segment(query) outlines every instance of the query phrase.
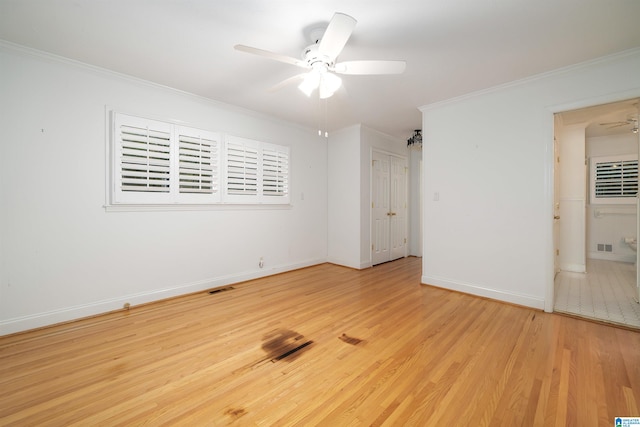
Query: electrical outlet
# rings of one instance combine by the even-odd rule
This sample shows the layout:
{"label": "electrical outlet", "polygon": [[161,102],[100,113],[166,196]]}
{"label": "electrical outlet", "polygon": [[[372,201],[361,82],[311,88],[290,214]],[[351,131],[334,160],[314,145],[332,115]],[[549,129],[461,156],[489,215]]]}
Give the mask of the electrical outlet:
{"label": "electrical outlet", "polygon": [[263,257],[260,257],[259,264],[258,263],[259,267],[259,268],[263,268],[264,266],[264,261]]}

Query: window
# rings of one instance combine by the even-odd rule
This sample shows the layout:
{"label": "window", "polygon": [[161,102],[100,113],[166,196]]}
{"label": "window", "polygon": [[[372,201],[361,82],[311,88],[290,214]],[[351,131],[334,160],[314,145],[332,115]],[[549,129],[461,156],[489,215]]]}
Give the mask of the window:
{"label": "window", "polygon": [[226,142],[226,165],[227,169],[226,180],[226,193],[228,197],[239,196],[247,196],[250,198],[258,195],[258,160],[259,151],[257,142],[236,138],[228,138]]}
{"label": "window", "polygon": [[289,203],[289,151],[287,147],[255,141],[247,139],[229,136],[225,142],[226,185],[225,200],[240,203],[250,202],[254,200],[261,203]]}
{"label": "window", "polygon": [[263,195],[266,197],[279,197],[288,196],[289,188],[288,175],[289,177],[289,154],[285,147],[281,147],[270,145],[263,148],[263,180]]}
{"label": "window", "polygon": [[[204,199],[209,202],[217,202],[219,174],[219,145],[213,134],[188,128],[181,127],[177,128],[178,153],[179,193],[184,195],[183,199],[188,198],[194,202],[203,195],[208,195]],[[197,196],[185,196],[192,193]]]}
{"label": "window", "polygon": [[625,156],[605,157],[593,157],[591,160],[591,204],[624,204],[635,203],[635,199],[638,189],[638,160],[636,156],[632,155],[623,155]]}
{"label": "window", "polygon": [[207,204],[230,203],[253,204],[257,203],[274,204],[289,204],[289,148],[283,146],[231,136],[223,136],[217,133],[114,112],[112,146],[112,204]]}

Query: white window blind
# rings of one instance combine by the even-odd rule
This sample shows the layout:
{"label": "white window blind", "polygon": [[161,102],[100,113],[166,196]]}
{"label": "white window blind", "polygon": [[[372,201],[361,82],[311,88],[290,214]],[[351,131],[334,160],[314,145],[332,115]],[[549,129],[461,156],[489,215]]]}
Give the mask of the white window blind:
{"label": "white window blind", "polygon": [[595,157],[591,159],[592,166],[591,169],[591,203],[623,203],[635,203],[634,199],[638,190],[638,160],[633,156],[620,156],[616,157]]}
{"label": "white window blind", "polygon": [[192,128],[176,126],[169,123],[137,117],[114,112],[113,181],[113,194],[112,201],[116,203],[137,204],[214,203],[219,201],[218,183],[219,179],[219,136],[215,133]]}
{"label": "white window blind", "polygon": [[176,127],[178,147],[178,184],[179,200],[183,202],[219,202],[219,139],[216,134],[200,130],[183,127]]}
{"label": "white window blind", "polygon": [[112,158],[111,177],[112,191],[111,204],[214,204],[218,203],[267,204],[289,204],[289,172],[290,160],[288,147],[227,135],[223,141],[222,134],[114,112],[113,117]]}
{"label": "white window blind", "polygon": [[289,147],[277,145],[227,135],[225,139],[225,162],[226,168],[224,201],[231,203],[259,203],[282,204],[289,203]]}
{"label": "white window blind", "polygon": [[123,115],[116,115],[114,122],[115,145],[114,150],[115,155],[114,164],[114,195],[117,202],[131,202],[142,201],[147,203],[168,201],[171,189],[171,126],[166,123]]}
{"label": "white window blind", "polygon": [[226,161],[227,169],[226,194],[232,196],[236,195],[253,196],[258,196],[258,146],[257,142],[246,140],[242,140],[238,138],[234,138],[226,141]]}
{"label": "white window blind", "polygon": [[268,197],[279,197],[288,195],[289,159],[288,151],[283,147],[267,146],[263,150],[263,194]]}
{"label": "white window blind", "polygon": [[122,142],[122,155],[121,159],[122,177],[122,191],[170,192],[170,137],[168,133],[147,128],[141,128],[123,125],[120,129],[120,135]]}

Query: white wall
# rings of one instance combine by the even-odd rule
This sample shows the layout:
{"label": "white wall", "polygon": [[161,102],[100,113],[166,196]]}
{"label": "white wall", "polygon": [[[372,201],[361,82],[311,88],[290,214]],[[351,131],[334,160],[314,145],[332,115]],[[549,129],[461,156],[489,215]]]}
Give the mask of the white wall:
{"label": "white wall", "polygon": [[360,200],[361,189],[360,158],[360,125],[355,125],[330,134],[328,145],[328,229],[328,261],[336,264],[358,269],[360,268],[360,243],[361,239],[360,216],[361,205]]}
{"label": "white wall", "polygon": [[410,213],[409,216],[410,221],[409,245],[409,255],[421,257],[423,247],[422,243],[421,222],[422,205],[421,190],[422,149],[411,149],[409,152],[409,167],[410,171],[409,188]]}
{"label": "white wall", "polygon": [[[422,282],[537,308],[553,309],[553,242],[552,238],[553,206],[553,113],[634,97],[640,95],[640,49],[625,53],[443,102],[422,107],[424,142],[424,244]],[[439,201],[434,201],[433,194],[439,192]]]}
{"label": "white wall", "polygon": [[[587,254],[588,258],[606,259],[627,262],[635,262],[636,254],[624,241],[625,237],[637,237],[636,222],[636,206],[634,197],[632,204],[616,204],[612,205],[588,204],[586,212],[587,228]],[[629,133],[603,137],[592,137],[586,139],[586,153],[590,164],[592,157],[623,155],[638,155],[638,135]],[[611,244],[614,252],[597,252],[597,243]]]}
{"label": "white wall", "polygon": [[[86,66],[0,44],[0,127],[4,132],[0,145],[0,335],[121,308],[125,302],[136,304],[323,262],[327,255],[327,142],[313,131],[266,116]],[[182,122],[188,125],[291,147],[291,208],[241,208],[191,211],[106,212],[106,106],[123,112]],[[259,257],[264,256],[265,269],[258,268]]]}

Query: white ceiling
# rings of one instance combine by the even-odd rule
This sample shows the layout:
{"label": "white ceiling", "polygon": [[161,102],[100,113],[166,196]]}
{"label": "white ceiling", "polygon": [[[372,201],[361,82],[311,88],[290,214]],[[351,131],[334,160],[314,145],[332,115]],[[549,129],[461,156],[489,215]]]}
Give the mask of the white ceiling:
{"label": "white ceiling", "polygon": [[[640,0],[626,0],[281,0],[0,0],[0,39],[144,79],[216,100],[258,111],[312,128],[319,126],[333,130],[360,123],[405,140],[421,123],[420,106],[551,70],[640,46]],[[329,21],[336,10],[351,15],[359,21],[339,60],[382,59],[408,61],[405,74],[397,76],[343,76],[344,88],[328,101],[326,115],[318,100],[307,98],[293,85],[272,93],[268,89],[283,80],[300,72],[299,68],[234,50],[234,44],[244,44],[295,57],[309,44],[308,30]]]}

